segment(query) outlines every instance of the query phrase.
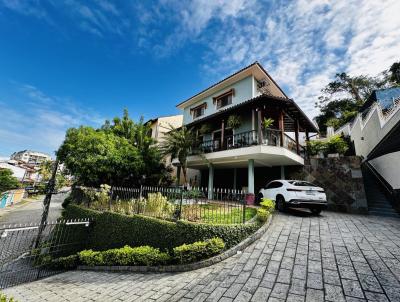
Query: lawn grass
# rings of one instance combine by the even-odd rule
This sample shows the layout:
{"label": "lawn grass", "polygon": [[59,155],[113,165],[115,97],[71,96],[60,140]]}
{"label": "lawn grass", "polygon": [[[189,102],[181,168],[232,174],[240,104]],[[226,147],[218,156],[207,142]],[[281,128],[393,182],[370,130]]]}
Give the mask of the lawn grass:
{"label": "lawn grass", "polygon": [[[243,223],[243,209],[240,207],[227,207],[222,205],[214,204],[209,204],[205,205],[200,205],[200,221],[205,223],[220,224],[228,224]],[[257,210],[254,208],[246,207],[245,214],[245,220],[248,221],[256,215]]]}

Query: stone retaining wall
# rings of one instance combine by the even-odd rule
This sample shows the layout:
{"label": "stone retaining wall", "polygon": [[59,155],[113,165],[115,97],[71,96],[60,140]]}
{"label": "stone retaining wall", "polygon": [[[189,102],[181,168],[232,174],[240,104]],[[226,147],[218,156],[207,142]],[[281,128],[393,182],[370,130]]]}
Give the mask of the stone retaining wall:
{"label": "stone retaining wall", "polygon": [[298,169],[293,169],[288,176],[292,179],[303,179],[314,183],[322,187],[326,190],[328,201],[328,209],[351,213],[357,213],[364,214],[368,213],[368,209],[364,186],[363,178],[361,170],[362,157],[354,156],[345,156],[347,157],[327,158],[312,158],[305,163],[305,166]]}

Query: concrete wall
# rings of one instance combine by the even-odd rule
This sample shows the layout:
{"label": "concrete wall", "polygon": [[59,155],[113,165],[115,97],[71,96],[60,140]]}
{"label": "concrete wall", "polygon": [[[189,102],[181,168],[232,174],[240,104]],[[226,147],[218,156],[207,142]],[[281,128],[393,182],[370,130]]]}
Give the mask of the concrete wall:
{"label": "concrete wall", "polygon": [[304,179],[313,182],[326,190],[328,201],[328,209],[351,213],[367,213],[368,209],[361,169],[361,158],[357,156],[349,156],[347,157],[316,159],[311,159],[306,163],[304,167],[292,168],[288,167],[287,176],[288,179]]}
{"label": "concrete wall", "polygon": [[400,152],[394,152],[379,157],[369,161],[369,162],[382,177],[390,184],[393,189],[400,189]]}
{"label": "concrete wall", "polygon": [[213,104],[213,98],[233,88],[235,89],[235,94],[233,97],[231,106],[242,102],[252,98],[253,96],[253,77],[249,76],[229,86],[228,86],[205,98],[200,100],[194,104],[185,108],[183,114],[183,123],[187,124],[193,121],[193,119],[190,113],[190,109],[196,107],[201,104],[205,102],[207,103],[207,108],[204,115],[201,118],[212,114],[218,111],[215,104]]}

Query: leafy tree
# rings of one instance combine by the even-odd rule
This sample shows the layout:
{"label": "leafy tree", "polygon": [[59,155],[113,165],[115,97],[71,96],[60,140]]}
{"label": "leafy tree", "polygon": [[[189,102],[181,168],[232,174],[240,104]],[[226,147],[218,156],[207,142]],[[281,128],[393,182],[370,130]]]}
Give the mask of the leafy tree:
{"label": "leafy tree", "polygon": [[163,154],[172,156],[173,158],[177,158],[181,166],[184,179],[184,183],[187,184],[187,158],[193,145],[196,143],[196,138],[192,130],[184,126],[177,129],[170,125],[170,131],[165,134],[164,140],[161,144],[161,149]]}
{"label": "leafy tree", "polygon": [[400,85],[400,61],[392,64],[389,70],[389,74],[388,77],[389,81],[393,82],[395,84]]}
{"label": "leafy tree", "polygon": [[48,181],[50,178],[52,173],[53,163],[51,160],[46,160],[42,162],[39,167],[39,171],[38,172],[42,179],[42,181]]}
{"label": "leafy tree", "polygon": [[17,178],[13,176],[13,172],[9,169],[0,169],[0,192],[4,192],[10,190],[15,189],[20,187],[20,183]]}
{"label": "leafy tree", "polygon": [[139,151],[129,143],[127,139],[114,135],[115,134],[96,130],[90,127],[81,126],[78,129],[72,128],[67,131],[65,140],[57,152],[58,157],[75,177],[78,183],[90,186],[97,186],[101,184],[120,185],[138,178],[138,174],[143,163],[140,159]]}
{"label": "leafy tree", "polygon": [[77,183],[87,186],[97,186],[104,184],[123,186],[128,186],[137,185],[140,183],[151,185],[160,185],[164,184],[169,185],[172,181],[168,170],[163,163],[162,156],[151,137],[148,136],[150,127],[144,123],[142,118],[137,124],[130,118],[127,110],[125,110],[122,118],[117,117],[111,121],[105,121],[104,125],[99,129],[82,126],[79,128],[72,128],[67,131],[65,140],[56,154],[60,160],[74,177]]}
{"label": "leafy tree", "polygon": [[337,128],[345,124],[351,120],[357,115],[359,110],[375,88],[376,89],[387,88],[396,85],[400,85],[400,62],[394,62],[388,70],[384,71],[379,75],[374,77],[363,75],[353,77],[345,73],[340,73],[336,74],[335,79],[321,90],[322,94],[316,103],[316,107],[320,109],[321,114],[316,117],[316,120],[322,133],[326,132],[326,127],[331,126]]}

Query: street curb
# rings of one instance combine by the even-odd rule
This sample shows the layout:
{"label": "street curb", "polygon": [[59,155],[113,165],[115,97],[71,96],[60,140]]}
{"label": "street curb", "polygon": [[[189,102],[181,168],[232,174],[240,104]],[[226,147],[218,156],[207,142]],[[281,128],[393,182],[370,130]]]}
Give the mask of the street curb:
{"label": "street curb", "polygon": [[77,270],[92,271],[119,272],[157,272],[161,273],[166,272],[183,272],[188,271],[195,270],[213,265],[218,263],[231,257],[235,255],[240,251],[242,251],[257,240],[261,238],[263,234],[267,231],[271,223],[273,215],[270,215],[266,223],[254,233],[238,244],[223,253],[208,259],[199,262],[187,264],[172,265],[164,266],[77,266]]}

